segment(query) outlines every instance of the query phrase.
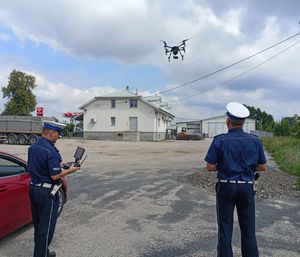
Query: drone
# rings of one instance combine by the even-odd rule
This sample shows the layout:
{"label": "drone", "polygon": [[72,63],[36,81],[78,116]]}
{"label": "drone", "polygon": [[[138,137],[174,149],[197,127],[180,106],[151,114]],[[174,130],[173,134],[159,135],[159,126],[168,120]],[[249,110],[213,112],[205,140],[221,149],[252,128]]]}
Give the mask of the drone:
{"label": "drone", "polygon": [[177,46],[171,46],[173,47],[168,46],[166,42],[165,41],[161,41],[164,43],[165,52],[166,56],[169,52],[168,61],[170,62],[171,55],[173,54],[173,59],[178,59],[178,52],[181,56],[181,57],[183,61],[184,57],[183,53],[185,53],[186,41],[190,39],[185,39]]}

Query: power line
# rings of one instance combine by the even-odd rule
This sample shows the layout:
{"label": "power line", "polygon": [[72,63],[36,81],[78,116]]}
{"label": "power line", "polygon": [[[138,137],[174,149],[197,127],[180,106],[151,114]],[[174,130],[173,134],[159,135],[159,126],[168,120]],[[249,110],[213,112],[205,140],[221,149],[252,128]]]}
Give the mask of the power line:
{"label": "power line", "polygon": [[[241,73],[236,76],[222,82],[214,86],[210,87],[208,88],[210,89],[206,89],[196,94],[191,95],[180,99],[181,101],[186,99],[200,95],[206,92],[228,83],[241,77],[255,69],[265,64],[275,58],[279,56],[290,49],[296,45],[300,43],[300,41],[297,41],[288,47],[284,49],[275,55],[274,55],[262,62]],[[170,101],[173,102],[175,101]]]}
{"label": "power line", "polygon": [[184,120],[181,122],[192,121],[190,122],[195,122],[201,120],[198,118],[199,119],[188,118],[190,119],[179,117],[174,118],[177,120]]}
{"label": "power line", "polygon": [[177,89],[188,85],[216,74],[227,69],[232,67],[233,66],[245,61],[258,55],[264,52],[281,44],[299,35],[300,33],[297,33],[275,44],[260,51],[245,58],[231,64],[215,71],[211,73],[205,75],[201,77],[185,83],[183,84],[169,89],[159,92],[159,94],[163,94],[167,92],[172,91]]}

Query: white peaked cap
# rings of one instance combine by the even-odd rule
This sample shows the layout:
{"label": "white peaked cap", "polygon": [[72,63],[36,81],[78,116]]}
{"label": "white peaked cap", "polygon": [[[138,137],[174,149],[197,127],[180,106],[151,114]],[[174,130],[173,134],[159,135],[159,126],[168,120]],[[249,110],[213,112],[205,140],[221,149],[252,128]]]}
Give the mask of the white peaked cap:
{"label": "white peaked cap", "polygon": [[247,118],[250,114],[249,110],[243,104],[236,102],[229,102],[226,107],[227,111],[227,115],[232,117],[235,118],[239,119],[243,119]]}

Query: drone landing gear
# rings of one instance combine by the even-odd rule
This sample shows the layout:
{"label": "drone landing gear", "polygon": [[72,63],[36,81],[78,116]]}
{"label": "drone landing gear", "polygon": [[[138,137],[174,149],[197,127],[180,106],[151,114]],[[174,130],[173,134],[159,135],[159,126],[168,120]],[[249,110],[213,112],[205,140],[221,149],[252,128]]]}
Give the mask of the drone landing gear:
{"label": "drone landing gear", "polygon": [[178,53],[179,53],[183,61],[184,57],[185,56],[181,53],[182,49],[180,49],[174,53],[174,51],[172,52],[171,50],[169,53],[168,60],[170,63],[170,59],[172,55],[173,57],[173,59],[179,59]]}
{"label": "drone landing gear", "polygon": [[[179,59],[179,57],[178,56],[173,54],[173,59]],[[184,56],[180,53],[182,60],[184,59]],[[170,55],[168,58],[168,59],[170,63]]]}
{"label": "drone landing gear", "polygon": [[[184,57],[182,53],[181,52],[181,51],[179,51],[179,52],[181,56],[183,61]],[[178,60],[178,57],[177,58]]]}

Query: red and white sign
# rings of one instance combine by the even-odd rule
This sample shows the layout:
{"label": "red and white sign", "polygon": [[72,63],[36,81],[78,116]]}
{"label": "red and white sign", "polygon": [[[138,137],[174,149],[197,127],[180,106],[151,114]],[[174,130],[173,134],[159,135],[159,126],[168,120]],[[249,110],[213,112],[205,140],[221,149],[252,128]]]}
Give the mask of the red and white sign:
{"label": "red and white sign", "polygon": [[36,112],[37,116],[39,116],[43,117],[44,113],[44,108],[42,107],[37,107]]}
{"label": "red and white sign", "polygon": [[72,118],[78,116],[82,114],[82,112],[66,112],[68,113],[64,113],[63,116],[65,117]]}

